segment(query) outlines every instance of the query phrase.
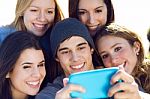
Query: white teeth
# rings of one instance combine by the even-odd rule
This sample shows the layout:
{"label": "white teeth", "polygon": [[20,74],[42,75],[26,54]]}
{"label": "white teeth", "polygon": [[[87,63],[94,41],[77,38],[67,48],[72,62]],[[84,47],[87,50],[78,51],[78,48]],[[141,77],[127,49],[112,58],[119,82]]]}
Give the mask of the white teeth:
{"label": "white teeth", "polygon": [[79,68],[83,67],[84,63],[83,64],[75,66],[70,66],[75,69],[79,69]]}
{"label": "white teeth", "polygon": [[35,81],[37,82],[26,82],[31,85],[35,85],[39,84],[40,81]]}

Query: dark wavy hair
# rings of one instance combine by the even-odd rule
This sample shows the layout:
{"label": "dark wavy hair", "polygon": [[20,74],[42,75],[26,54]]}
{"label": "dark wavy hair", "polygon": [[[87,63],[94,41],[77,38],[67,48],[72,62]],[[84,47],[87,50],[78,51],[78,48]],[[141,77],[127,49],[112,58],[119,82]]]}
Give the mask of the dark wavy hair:
{"label": "dark wavy hair", "polygon": [[41,50],[41,46],[40,48],[37,38],[32,34],[27,32],[22,31],[18,31],[13,33],[12,33],[6,37],[4,41],[2,43],[0,47],[0,99],[13,99],[11,90],[10,85],[10,80],[7,78],[6,77],[7,73],[13,70],[15,64],[18,59],[23,51],[26,49],[31,48],[33,48],[37,50]]}

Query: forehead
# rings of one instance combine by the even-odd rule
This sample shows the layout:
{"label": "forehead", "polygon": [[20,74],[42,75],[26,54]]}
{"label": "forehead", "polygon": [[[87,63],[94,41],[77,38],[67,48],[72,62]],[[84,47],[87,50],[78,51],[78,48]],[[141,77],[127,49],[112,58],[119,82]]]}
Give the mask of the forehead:
{"label": "forehead", "polygon": [[89,9],[87,8],[95,8],[101,6],[103,6],[104,2],[103,0],[79,0],[79,9],[85,8]]}
{"label": "forehead", "polygon": [[127,43],[129,42],[125,39],[120,37],[113,36],[107,35],[109,36],[104,36],[99,39],[97,43],[97,44],[99,48],[105,48],[103,47],[107,46],[105,47],[112,46],[117,43],[119,44],[122,43]]}
{"label": "forehead", "polygon": [[59,48],[67,47],[67,48],[71,47],[75,47],[82,43],[87,43],[88,45],[88,43],[83,37],[77,36],[73,36],[65,40],[60,44]]}
{"label": "forehead", "polygon": [[[31,48],[23,50],[21,54],[20,55],[20,56],[17,61],[17,62],[21,62],[21,63],[25,61],[32,62],[37,62],[38,60],[38,62],[42,60],[44,60],[44,56],[42,50],[37,50],[33,48]],[[36,58],[35,59],[35,57],[36,57]]]}
{"label": "forehead", "polygon": [[55,3],[54,0],[44,0],[44,3],[43,0],[33,0],[30,6],[41,7],[46,7],[50,8],[55,7]]}

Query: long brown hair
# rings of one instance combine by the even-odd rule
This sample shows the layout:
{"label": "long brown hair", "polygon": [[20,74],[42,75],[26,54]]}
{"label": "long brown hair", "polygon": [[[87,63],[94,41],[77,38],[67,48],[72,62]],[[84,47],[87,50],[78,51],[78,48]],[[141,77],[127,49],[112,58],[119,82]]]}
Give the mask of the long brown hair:
{"label": "long brown hair", "polygon": [[135,42],[138,42],[140,44],[140,48],[139,53],[137,56],[137,60],[138,59],[135,67],[131,74],[135,79],[139,85],[143,87],[146,92],[150,93],[150,60],[145,62],[144,49],[142,45],[141,41],[137,34],[138,33],[135,33],[126,28],[125,27],[114,24],[111,24],[97,31],[96,36],[95,44],[96,46],[96,50],[98,47],[98,40],[99,40],[104,36],[110,35],[115,37],[119,37],[124,39],[127,40],[131,47],[133,47]]}

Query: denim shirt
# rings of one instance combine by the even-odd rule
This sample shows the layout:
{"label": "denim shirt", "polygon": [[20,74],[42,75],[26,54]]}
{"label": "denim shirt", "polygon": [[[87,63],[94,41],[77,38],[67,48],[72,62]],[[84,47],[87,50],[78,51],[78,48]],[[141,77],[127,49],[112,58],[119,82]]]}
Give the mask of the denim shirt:
{"label": "denim shirt", "polygon": [[2,42],[9,34],[10,34],[16,31],[16,30],[13,26],[9,25],[5,26],[0,27],[0,46]]}

